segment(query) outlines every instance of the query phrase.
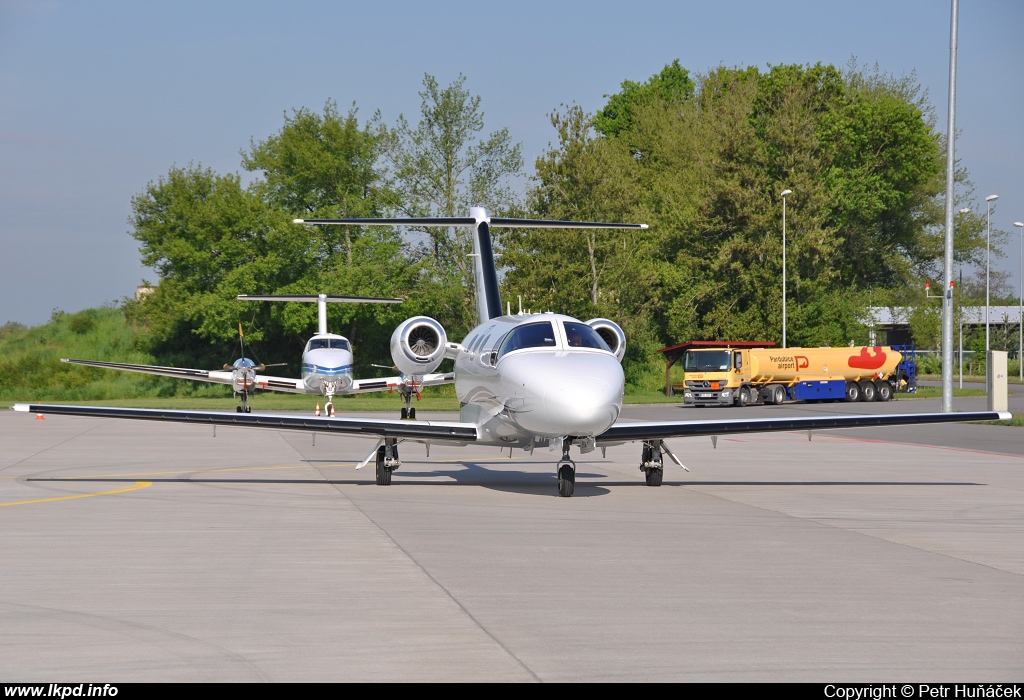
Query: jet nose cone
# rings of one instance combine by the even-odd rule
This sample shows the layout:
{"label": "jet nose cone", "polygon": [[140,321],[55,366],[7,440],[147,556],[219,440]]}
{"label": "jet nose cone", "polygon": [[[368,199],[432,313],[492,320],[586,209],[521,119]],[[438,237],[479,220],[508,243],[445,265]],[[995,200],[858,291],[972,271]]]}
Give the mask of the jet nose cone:
{"label": "jet nose cone", "polygon": [[516,373],[530,391],[525,404],[528,409],[516,414],[516,419],[520,426],[536,435],[553,437],[564,435],[598,435],[612,425],[619,415],[623,394],[624,379],[621,366],[614,356],[603,353],[574,352],[530,357],[529,369],[518,366]]}

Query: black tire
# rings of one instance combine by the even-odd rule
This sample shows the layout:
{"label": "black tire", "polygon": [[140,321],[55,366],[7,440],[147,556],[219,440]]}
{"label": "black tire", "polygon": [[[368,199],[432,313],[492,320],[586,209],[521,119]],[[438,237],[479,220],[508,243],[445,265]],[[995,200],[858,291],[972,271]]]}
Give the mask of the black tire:
{"label": "black tire", "polygon": [[415,420],[416,418],[416,409],[413,407],[409,409],[409,419],[411,420]]}
{"label": "black tire", "polygon": [[401,419],[405,421],[408,417],[408,412],[407,410],[404,406],[401,410]]}
{"label": "black tire", "polygon": [[887,402],[891,400],[893,395],[893,388],[889,381],[885,380],[880,380],[875,383],[877,393],[876,396],[876,400],[883,402]]}
{"label": "black tire", "polygon": [[784,403],[787,396],[785,388],[780,385],[776,385],[771,389],[772,403],[776,405],[780,405]]}
{"label": "black tire", "polygon": [[663,478],[663,468],[659,469],[648,469],[645,474],[646,484],[653,487],[661,486]]}
{"label": "black tire", "polygon": [[848,380],[846,388],[846,401],[851,402],[855,402],[861,400],[861,391],[858,383]]}
{"label": "black tire", "polygon": [[738,394],[737,405],[740,407],[745,407],[749,405],[750,401],[750,393],[746,387],[741,387]]}
{"label": "black tire", "polygon": [[558,467],[558,493],[560,497],[572,497],[574,492],[575,476],[575,471],[571,464],[564,464]]}
{"label": "black tire", "polygon": [[858,383],[861,390],[860,402],[871,402],[876,400],[877,394],[875,384],[868,380],[863,380]]}
{"label": "black tire", "polygon": [[236,408],[236,412],[240,413],[242,412],[242,408],[241,406],[237,406]]}
{"label": "black tire", "polygon": [[384,463],[385,455],[385,449],[383,445],[378,448],[376,459],[376,485],[391,485],[391,470],[385,467]]}

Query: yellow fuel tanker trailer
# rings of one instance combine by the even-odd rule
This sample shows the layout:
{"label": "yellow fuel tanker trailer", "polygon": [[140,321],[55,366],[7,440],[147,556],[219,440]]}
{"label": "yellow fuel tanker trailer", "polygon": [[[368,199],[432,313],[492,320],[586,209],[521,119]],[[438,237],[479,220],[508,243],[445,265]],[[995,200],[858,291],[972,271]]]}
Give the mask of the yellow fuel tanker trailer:
{"label": "yellow fuel tanker trailer", "polygon": [[889,401],[896,391],[915,391],[916,374],[911,351],[904,345],[897,350],[890,346],[807,348],[765,348],[731,347],[726,343],[719,347],[687,348],[684,358],[684,403],[694,405],[733,405],[744,406],[755,403],[780,404],[788,400],[817,401]]}

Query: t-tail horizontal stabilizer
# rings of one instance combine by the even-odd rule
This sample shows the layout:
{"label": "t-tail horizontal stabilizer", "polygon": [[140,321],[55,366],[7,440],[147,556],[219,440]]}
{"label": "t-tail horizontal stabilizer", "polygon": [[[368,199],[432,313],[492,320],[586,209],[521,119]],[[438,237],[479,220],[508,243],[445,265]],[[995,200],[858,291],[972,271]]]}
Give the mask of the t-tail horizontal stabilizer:
{"label": "t-tail horizontal stabilizer", "polygon": [[354,225],[358,226],[375,225],[405,226],[470,227],[474,228],[473,244],[474,268],[477,302],[478,322],[483,323],[502,314],[502,310],[489,227],[532,228],[621,229],[647,229],[648,225],[602,222],[588,222],[490,217],[482,207],[471,207],[469,217],[354,218],[326,219],[293,219],[294,223],[309,225]]}

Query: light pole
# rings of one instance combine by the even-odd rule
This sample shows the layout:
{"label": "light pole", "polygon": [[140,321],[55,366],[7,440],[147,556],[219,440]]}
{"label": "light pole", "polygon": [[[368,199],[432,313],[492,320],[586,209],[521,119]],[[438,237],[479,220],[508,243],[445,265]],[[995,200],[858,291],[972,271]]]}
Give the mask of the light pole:
{"label": "light pole", "polygon": [[986,333],[986,363],[987,361],[987,354],[990,349],[989,333],[990,293],[989,289],[990,283],[990,228],[991,202],[998,200],[998,195],[993,195],[986,196],[987,220],[987,226],[986,249],[987,256],[986,261],[986,313],[985,317]]}
{"label": "light pole", "polygon": [[786,305],[786,199],[793,191],[789,189],[785,189],[780,193],[783,200],[783,216],[782,239],[783,243],[782,276],[782,347],[787,348],[787,328]]}
{"label": "light pole", "polygon": [[1020,229],[1020,267],[1019,271],[1021,292],[1020,293],[1018,327],[1019,325],[1019,346],[1018,350],[1019,380],[1024,381],[1024,223],[1020,222],[1014,222],[1014,225]]}
{"label": "light pole", "polygon": [[[959,328],[959,349],[958,353],[959,359],[959,388],[963,389],[963,319],[961,310],[958,326]],[[959,285],[962,295],[963,289],[962,264],[961,264],[959,277],[960,277]],[[962,208],[958,212],[963,215],[967,214],[971,212],[971,208]]]}

